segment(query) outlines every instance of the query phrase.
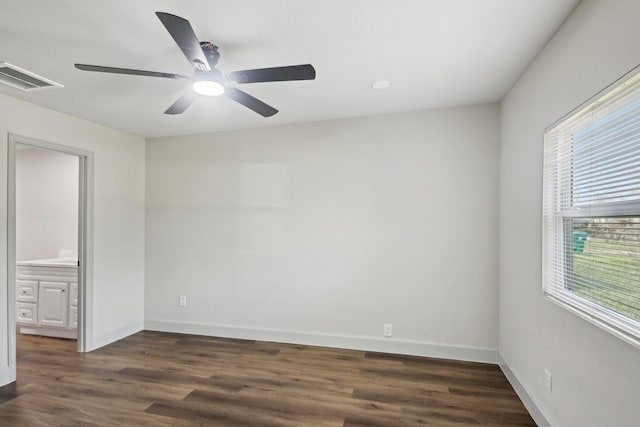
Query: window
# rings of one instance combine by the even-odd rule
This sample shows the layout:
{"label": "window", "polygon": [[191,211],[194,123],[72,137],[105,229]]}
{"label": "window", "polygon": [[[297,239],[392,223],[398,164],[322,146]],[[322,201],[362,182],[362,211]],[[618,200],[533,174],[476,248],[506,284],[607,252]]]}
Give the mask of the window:
{"label": "window", "polygon": [[545,131],[544,140],[543,231],[543,288],[545,295],[566,308],[635,345],[640,347],[640,69],[637,68]]}

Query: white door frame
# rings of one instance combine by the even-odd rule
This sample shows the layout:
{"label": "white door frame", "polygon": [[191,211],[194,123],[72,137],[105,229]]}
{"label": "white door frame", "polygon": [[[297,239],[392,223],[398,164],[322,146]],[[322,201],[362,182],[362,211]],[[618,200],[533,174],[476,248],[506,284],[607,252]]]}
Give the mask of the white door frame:
{"label": "white door frame", "polygon": [[16,144],[22,144],[77,156],[79,160],[78,243],[78,336],[77,343],[79,352],[87,352],[92,342],[93,318],[93,197],[94,153],[76,148],[9,133],[8,150],[7,228],[7,275],[8,297],[7,304],[9,348],[9,368],[11,377],[10,381],[16,381],[16,319],[15,315],[16,233],[16,165],[15,156]]}

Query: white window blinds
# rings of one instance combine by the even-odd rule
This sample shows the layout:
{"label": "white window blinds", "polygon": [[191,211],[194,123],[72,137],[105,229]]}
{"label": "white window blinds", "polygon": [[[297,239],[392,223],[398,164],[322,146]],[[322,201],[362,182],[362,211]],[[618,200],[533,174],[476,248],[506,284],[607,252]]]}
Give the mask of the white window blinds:
{"label": "white window blinds", "polygon": [[640,346],[640,73],[636,70],[600,93],[568,116],[546,130],[544,144],[543,225],[543,286],[545,294],[568,308],[632,343]]}

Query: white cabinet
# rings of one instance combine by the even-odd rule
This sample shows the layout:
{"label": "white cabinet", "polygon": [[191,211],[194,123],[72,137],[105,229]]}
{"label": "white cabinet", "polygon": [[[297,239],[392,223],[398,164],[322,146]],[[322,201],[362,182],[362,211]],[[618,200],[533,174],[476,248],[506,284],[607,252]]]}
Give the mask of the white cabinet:
{"label": "white cabinet", "polygon": [[16,324],[20,329],[21,333],[51,336],[76,339],[77,335],[78,293],[77,276],[77,263],[66,260],[53,259],[21,262],[17,262],[16,299]]}

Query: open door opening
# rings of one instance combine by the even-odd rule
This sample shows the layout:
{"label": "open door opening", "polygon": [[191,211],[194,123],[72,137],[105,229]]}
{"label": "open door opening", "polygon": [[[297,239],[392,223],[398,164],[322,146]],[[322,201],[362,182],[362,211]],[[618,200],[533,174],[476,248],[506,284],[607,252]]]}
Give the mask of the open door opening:
{"label": "open door opening", "polygon": [[82,150],[10,134],[8,160],[8,279],[9,355],[12,380],[16,380],[16,334],[54,337],[77,340],[77,350],[83,352],[87,350],[87,320],[91,312],[86,303],[90,288],[87,280],[91,266],[90,218],[92,170],[93,158],[91,153]]}

